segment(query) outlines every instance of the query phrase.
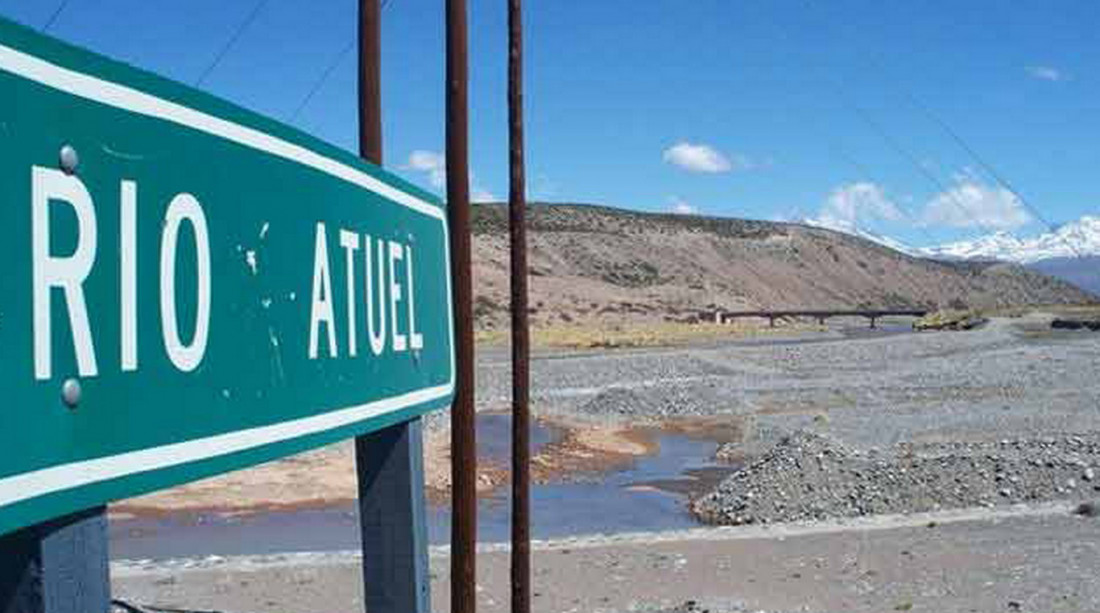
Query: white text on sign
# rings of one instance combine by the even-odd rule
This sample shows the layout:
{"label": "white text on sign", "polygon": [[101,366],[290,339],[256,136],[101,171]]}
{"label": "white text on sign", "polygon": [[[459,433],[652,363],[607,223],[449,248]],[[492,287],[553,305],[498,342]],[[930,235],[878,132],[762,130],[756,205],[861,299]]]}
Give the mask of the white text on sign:
{"label": "white text on sign", "polygon": [[[316,224],[309,324],[308,358],[316,359],[327,351],[328,357],[339,357],[341,351],[337,338],[337,311],[343,312],[344,351],[350,358],[360,354],[360,331],[366,330],[366,344],[374,356],[423,349],[425,339],[417,327],[414,252],[413,245],[341,229],[338,234],[346,284],[346,304],[338,309],[333,300],[329,240],[324,222]],[[96,377],[100,370],[84,286],[97,261],[99,232],[95,203],[81,178],[55,169],[33,166],[31,183],[34,367],[36,380],[49,380],[53,375],[51,304],[56,297],[64,300],[79,376]],[[191,372],[201,365],[209,339],[212,289],[210,235],[202,205],[195,196],[184,192],[171,199],[163,216],[159,258],[159,305],[163,345],[168,358],[179,371]],[[119,192],[119,255],[120,371],[138,370],[138,304],[137,247],[138,183],[122,179]],[[176,253],[182,225],[190,225],[195,243],[196,305],[192,339],[187,343],[181,338],[176,303]],[[76,217],[76,248],[65,256],[54,255],[50,211],[53,206],[68,206]]]}
{"label": "white text on sign", "polygon": [[[50,379],[53,371],[51,318],[53,290],[60,289],[65,300],[79,376],[95,377],[99,370],[83,285],[96,263],[98,240],[96,209],[89,191],[79,178],[54,169],[34,166],[32,170],[31,216],[32,220],[32,280],[35,378],[41,380]],[[183,192],[172,199],[164,215],[160,247],[160,310],[162,334],[165,352],[174,366],[184,372],[193,371],[201,362],[205,353],[210,329],[211,285],[209,234],[202,206],[194,196]],[[120,183],[120,244],[119,255],[120,277],[120,369],[126,372],[138,369],[137,282],[137,182],[124,180]],[[191,226],[195,243],[197,288],[194,332],[188,344],[180,338],[176,307],[176,253],[180,229],[185,222]],[[61,203],[68,205],[76,215],[77,238],[74,252],[66,256],[54,256],[51,241],[50,207]]]}
{"label": "white text on sign", "polygon": [[[414,276],[414,251],[411,245],[340,229],[339,244],[344,253],[344,265],[346,285],[346,350],[349,357],[358,355],[358,290],[359,268],[356,263],[362,250],[362,263],[364,318],[370,349],[373,355],[381,355],[388,345],[393,352],[422,349],[424,345],[423,335],[416,328],[416,304]],[[322,324],[326,334],[328,357],[339,357],[336,322],[336,306],[333,300],[328,234],[324,223],[318,223],[315,230],[314,257],[308,354],[310,359],[318,359]],[[403,309],[407,315],[402,328],[400,313]]]}

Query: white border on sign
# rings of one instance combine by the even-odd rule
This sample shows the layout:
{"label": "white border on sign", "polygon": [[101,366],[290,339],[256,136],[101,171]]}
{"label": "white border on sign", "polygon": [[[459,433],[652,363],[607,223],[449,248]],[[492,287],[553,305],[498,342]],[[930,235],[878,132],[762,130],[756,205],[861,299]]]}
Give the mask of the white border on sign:
{"label": "white border on sign", "polygon": [[[173,467],[325,432],[445,397],[453,393],[455,380],[451,281],[448,273],[447,282],[450,375],[447,384],[413,391],[356,406],[333,410],[320,415],[94,459],[65,464],[0,479],[0,507],[43,495],[144,472]],[[352,167],[275,136],[210,115],[132,88],[62,67],[0,44],[0,69],[72,95],[131,112],[181,125],[310,167],[378,194],[403,206],[441,221],[446,243],[450,232],[444,213],[440,208]],[[445,247],[445,265],[450,271],[450,251]]]}

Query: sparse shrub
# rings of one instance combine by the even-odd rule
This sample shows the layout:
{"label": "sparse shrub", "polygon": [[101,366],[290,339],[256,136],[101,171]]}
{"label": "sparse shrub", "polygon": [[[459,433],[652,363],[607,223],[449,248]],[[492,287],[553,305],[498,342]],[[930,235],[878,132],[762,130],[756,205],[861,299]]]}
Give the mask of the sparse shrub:
{"label": "sparse shrub", "polygon": [[492,315],[502,307],[488,296],[480,295],[475,298],[473,311],[475,319],[480,320]]}

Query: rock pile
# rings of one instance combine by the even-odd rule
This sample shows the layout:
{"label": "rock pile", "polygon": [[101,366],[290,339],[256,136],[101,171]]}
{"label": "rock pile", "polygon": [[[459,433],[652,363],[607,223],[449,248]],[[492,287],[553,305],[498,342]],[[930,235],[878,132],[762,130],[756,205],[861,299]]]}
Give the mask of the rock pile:
{"label": "rock pile", "polygon": [[1078,330],[1100,331],[1100,319],[1092,318],[1080,319],[1082,318],[1054,318],[1051,323],[1052,329]]}
{"label": "rock pile", "polygon": [[954,442],[916,446],[901,443],[889,452],[859,451],[821,434],[801,430],[786,437],[757,460],[725,479],[715,490],[691,502],[692,512],[708,523],[733,525],[814,520],[880,514],[922,512],[950,508],[961,508],[1088,497],[1100,491],[1100,432],[1044,438],[1003,440],[989,443]]}
{"label": "rock pile", "polygon": [[622,387],[610,387],[598,393],[590,400],[578,408],[579,413],[602,416],[621,416],[634,417],[655,415],[656,411],[655,405],[650,397],[633,390]]}
{"label": "rock pile", "polygon": [[927,314],[914,322],[913,327],[916,331],[935,330],[969,330],[984,324],[988,320],[975,311],[969,310],[944,310]]}

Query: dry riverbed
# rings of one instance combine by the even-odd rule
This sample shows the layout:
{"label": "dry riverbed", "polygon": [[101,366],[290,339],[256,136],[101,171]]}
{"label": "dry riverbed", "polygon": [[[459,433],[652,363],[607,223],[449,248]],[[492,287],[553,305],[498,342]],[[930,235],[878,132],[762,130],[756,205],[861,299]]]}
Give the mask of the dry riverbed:
{"label": "dry riverbed", "polygon": [[[1072,512],[1097,497],[1100,450],[1100,333],[1050,330],[1051,314],[998,315],[976,330],[913,334],[889,325],[873,333],[857,328],[736,340],[716,340],[675,347],[539,352],[534,362],[533,404],[539,419],[560,434],[538,447],[533,466],[538,483],[551,484],[585,475],[595,479],[653,456],[670,431],[721,443],[717,460],[735,463],[720,480],[687,482],[680,513],[690,508],[707,521],[742,525],[696,532],[585,540],[584,547],[560,540],[542,545],[536,558],[537,610],[821,611],[944,610],[1099,610],[1100,586],[1085,562],[1100,546],[1097,520]],[[239,565],[191,572],[160,562],[138,572],[123,562],[122,591],[153,604],[175,603],[230,610],[340,610],[356,605],[355,561],[318,553],[255,572]],[[353,452],[344,444],[115,506],[116,516],[212,509],[228,513],[260,513],[280,505],[329,505],[354,498]],[[508,352],[490,347],[479,354],[478,410],[491,413],[508,407]],[[426,419],[425,449],[429,490],[436,503],[447,497],[449,473],[445,415]],[[506,603],[502,553],[485,554],[484,610],[497,610]],[[479,487],[487,500],[507,482],[505,462],[486,462],[479,471]],[[285,580],[326,605],[315,608],[275,585]],[[437,608],[445,608],[445,566],[436,574]],[[261,586],[287,608],[265,608],[257,591]],[[556,503],[552,516],[568,517],[568,498]],[[203,592],[202,581],[224,586],[216,595]]]}

